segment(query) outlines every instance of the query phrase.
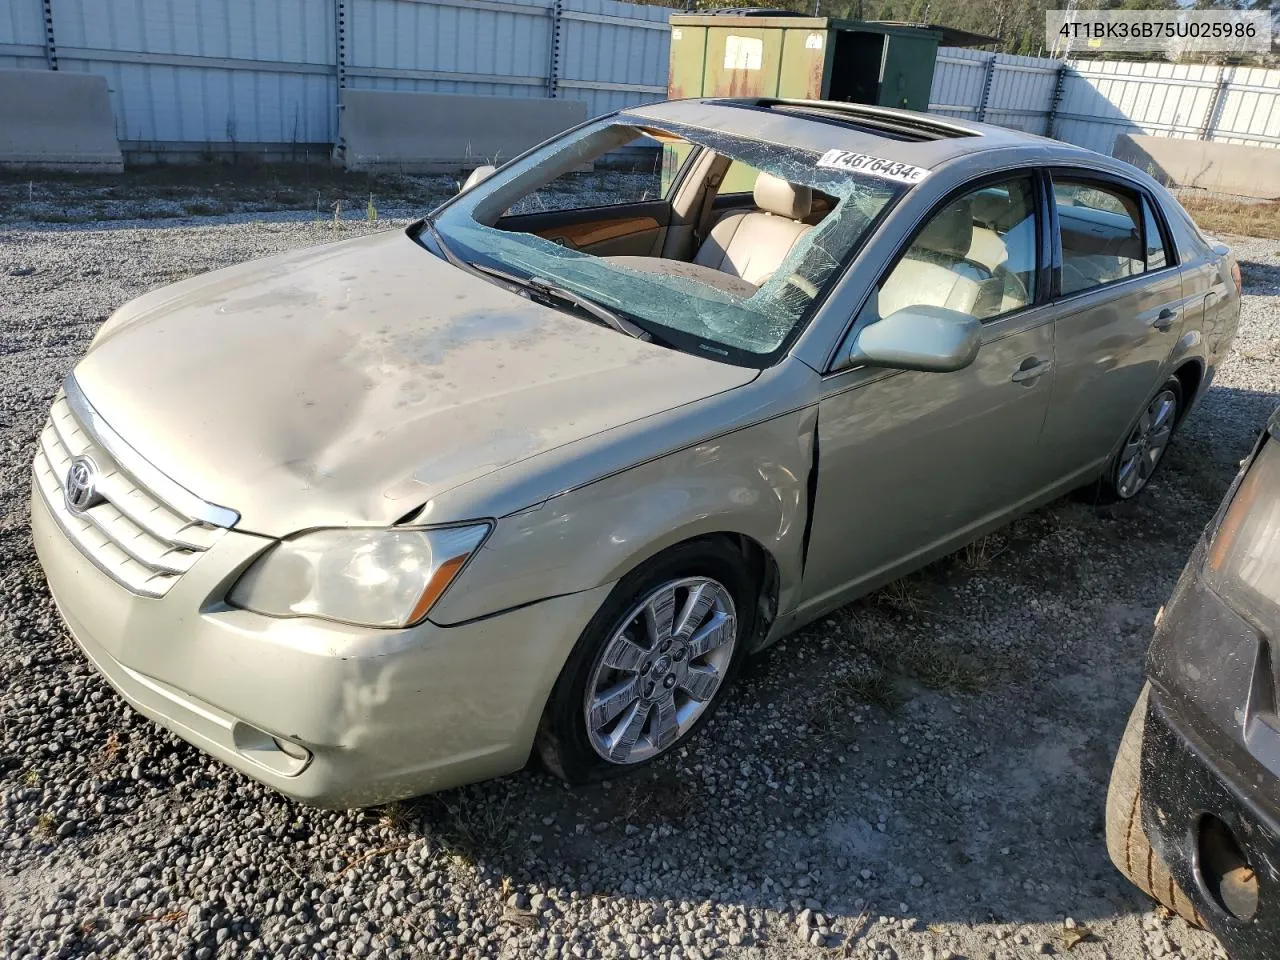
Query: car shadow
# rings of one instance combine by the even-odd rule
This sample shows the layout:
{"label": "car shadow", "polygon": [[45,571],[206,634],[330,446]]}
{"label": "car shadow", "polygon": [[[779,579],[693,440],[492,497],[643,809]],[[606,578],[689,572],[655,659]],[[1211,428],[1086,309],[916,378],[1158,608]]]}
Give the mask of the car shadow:
{"label": "car shadow", "polygon": [[1252,260],[1242,259],[1239,263],[1246,292],[1251,296],[1273,297],[1280,295],[1280,265]]}

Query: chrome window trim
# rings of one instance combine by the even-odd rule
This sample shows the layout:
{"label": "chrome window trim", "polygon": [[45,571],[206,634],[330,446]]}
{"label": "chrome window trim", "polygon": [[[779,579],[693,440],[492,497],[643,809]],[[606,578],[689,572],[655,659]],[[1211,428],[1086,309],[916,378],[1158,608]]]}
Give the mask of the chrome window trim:
{"label": "chrome window trim", "polygon": [[1180,265],[1173,265],[1121,278],[1069,293],[1061,293],[1049,303],[1056,304],[1066,304],[1076,300],[1094,295],[1102,291],[1120,290],[1124,292],[1123,288],[1139,281],[1150,281],[1154,278],[1159,278],[1168,273],[1176,273],[1181,269]]}
{"label": "chrome window trim", "polygon": [[113,458],[121,468],[133,477],[140,485],[164,504],[185,517],[227,529],[233,528],[240,518],[237,511],[205,501],[157,469],[114,431],[94,408],[78,385],[73,374],[68,374],[63,385],[65,397],[74,415],[87,435]]}

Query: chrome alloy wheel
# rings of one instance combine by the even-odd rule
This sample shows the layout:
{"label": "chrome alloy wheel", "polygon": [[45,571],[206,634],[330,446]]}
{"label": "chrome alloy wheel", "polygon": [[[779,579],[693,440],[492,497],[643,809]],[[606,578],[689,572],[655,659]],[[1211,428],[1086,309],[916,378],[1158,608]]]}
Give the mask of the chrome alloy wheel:
{"label": "chrome alloy wheel", "polygon": [[712,701],[732,661],[738,639],[738,622],[732,596],[722,584],[702,576],[665,582],[642,598],[629,612],[605,646],[586,687],[584,713],[591,746],[602,758],[617,764],[639,763],[667,749],[688,732]]}
{"label": "chrome alloy wheel", "polygon": [[1173,391],[1165,389],[1155,397],[1139,419],[1125,443],[1119,458],[1115,487],[1121,498],[1128,499],[1134,496],[1146,485],[1168,446],[1179,401]]}

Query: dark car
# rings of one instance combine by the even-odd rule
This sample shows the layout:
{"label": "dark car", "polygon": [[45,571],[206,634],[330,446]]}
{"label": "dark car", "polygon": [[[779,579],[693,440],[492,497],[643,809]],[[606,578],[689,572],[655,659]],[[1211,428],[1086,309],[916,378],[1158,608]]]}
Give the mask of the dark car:
{"label": "dark car", "polygon": [[1115,762],[1108,796],[1107,839],[1112,860],[1134,883],[1169,908],[1217,935],[1235,960],[1271,960],[1280,954],[1280,698],[1280,471],[1280,413],[1276,411],[1197,546],[1157,624],[1147,660],[1147,681],[1131,716]]}

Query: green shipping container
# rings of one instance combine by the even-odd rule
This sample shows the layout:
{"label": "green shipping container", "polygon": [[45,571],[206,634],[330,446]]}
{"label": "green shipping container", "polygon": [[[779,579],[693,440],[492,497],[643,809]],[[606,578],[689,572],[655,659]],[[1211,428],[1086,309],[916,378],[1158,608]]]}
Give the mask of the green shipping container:
{"label": "green shipping container", "polygon": [[843,101],[927,111],[937,51],[946,31],[936,27],[791,16],[672,15],[668,96],[674,98],[709,96],[770,97]]}
{"label": "green shipping container", "polygon": [[[703,97],[767,97],[853,102],[927,112],[939,43],[969,47],[994,42],[994,38],[940,26],[848,20],[727,10],[719,14],[677,14],[670,17],[671,34],[668,96],[672,99]],[[720,188],[724,192],[750,191],[756,171],[736,163]],[[663,151],[663,191],[689,151],[688,146],[668,146]]]}

